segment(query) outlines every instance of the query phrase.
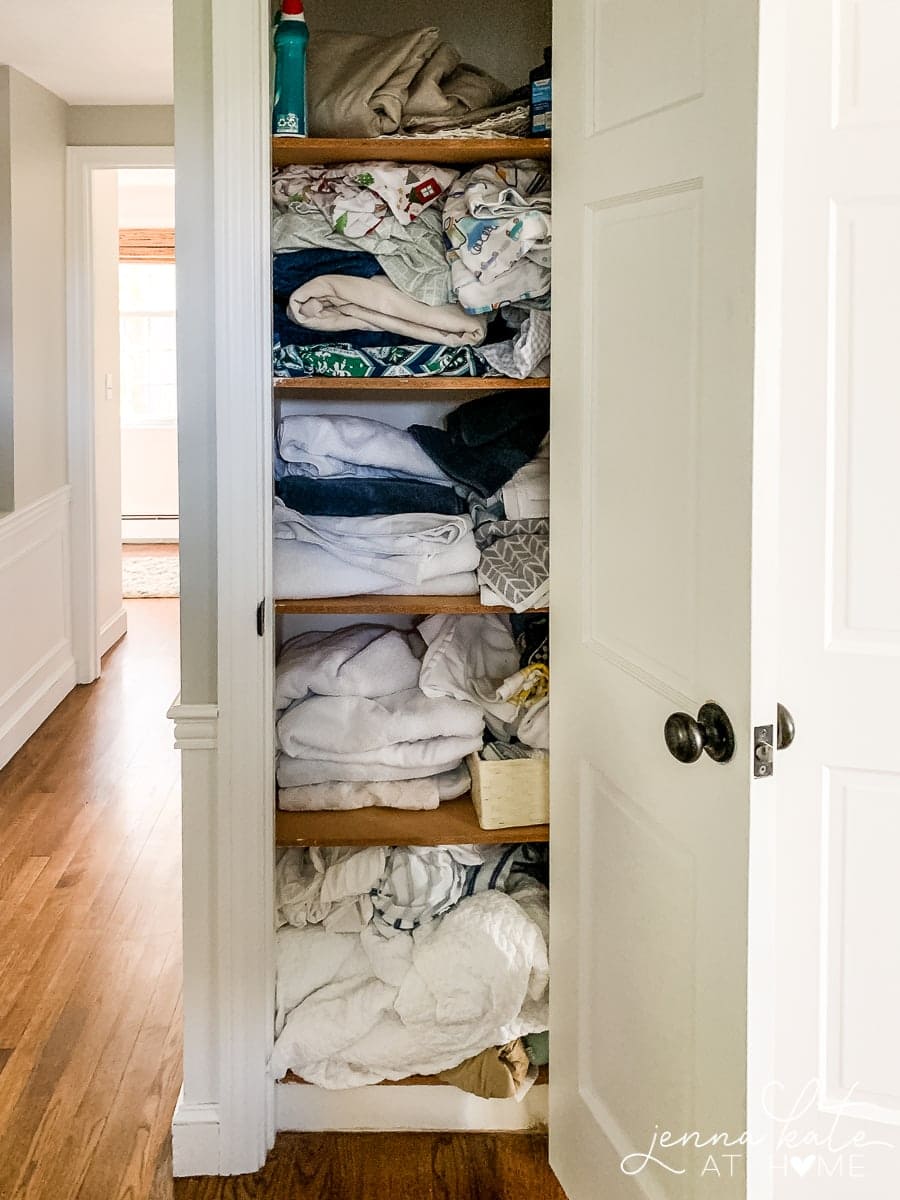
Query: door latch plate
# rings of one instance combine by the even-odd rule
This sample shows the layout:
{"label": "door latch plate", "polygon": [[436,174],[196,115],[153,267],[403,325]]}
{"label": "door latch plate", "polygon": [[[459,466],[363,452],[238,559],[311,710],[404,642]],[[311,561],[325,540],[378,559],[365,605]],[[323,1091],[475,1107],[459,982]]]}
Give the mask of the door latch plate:
{"label": "door latch plate", "polygon": [[761,778],[773,776],[774,770],[774,725],[754,726],[753,735],[753,746],[754,750],[753,771],[754,778]]}

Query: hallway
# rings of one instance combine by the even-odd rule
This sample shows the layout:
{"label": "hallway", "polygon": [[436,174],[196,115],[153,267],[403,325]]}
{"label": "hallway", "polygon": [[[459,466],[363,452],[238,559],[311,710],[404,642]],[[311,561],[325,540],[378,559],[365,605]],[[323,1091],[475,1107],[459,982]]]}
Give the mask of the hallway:
{"label": "hallway", "polygon": [[178,689],[178,600],[145,600],[128,602],[129,635],[105,656],[101,680],[74,690],[0,775],[0,1200],[142,1200],[150,1194],[160,1160],[160,1197],[172,1194],[165,1182],[169,1128],[181,1078],[181,983],[179,762],[166,712]]}

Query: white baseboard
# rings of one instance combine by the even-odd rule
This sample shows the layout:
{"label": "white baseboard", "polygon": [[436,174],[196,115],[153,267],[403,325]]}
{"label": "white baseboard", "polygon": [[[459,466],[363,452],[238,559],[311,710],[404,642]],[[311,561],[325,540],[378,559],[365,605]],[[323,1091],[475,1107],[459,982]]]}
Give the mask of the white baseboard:
{"label": "white baseboard", "polygon": [[179,517],[138,518],[140,517],[123,517],[122,522],[122,543],[177,543],[179,539]]}
{"label": "white baseboard", "polygon": [[546,1127],[548,1112],[548,1086],[534,1085],[522,1100],[486,1100],[463,1092],[451,1086],[375,1086],[333,1091],[305,1084],[285,1083],[276,1085],[276,1131],[295,1131],[516,1131]]}
{"label": "white baseboard", "polygon": [[98,639],[99,652],[101,657],[127,634],[127,612],[124,606],[116,614],[101,626]]}
{"label": "white baseboard", "polygon": [[180,1094],[173,1118],[172,1131],[173,1172],[175,1177],[219,1175],[220,1171],[220,1119],[219,1106],[215,1104],[186,1105]]}
{"label": "white baseboard", "polygon": [[0,519],[0,766],[5,764],[49,716],[77,682],[71,638],[69,487],[64,487]]}

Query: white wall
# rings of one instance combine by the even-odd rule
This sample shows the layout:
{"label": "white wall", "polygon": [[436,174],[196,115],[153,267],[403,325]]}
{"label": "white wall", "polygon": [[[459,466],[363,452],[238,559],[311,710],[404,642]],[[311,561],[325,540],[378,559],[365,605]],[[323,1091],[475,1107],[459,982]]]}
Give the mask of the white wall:
{"label": "white wall", "polygon": [[134,168],[118,170],[118,223],[120,228],[174,228],[175,214],[174,169],[146,169]]}
{"label": "white wall", "polygon": [[171,146],[174,142],[174,108],[167,105],[126,105],[104,106],[72,105],[67,111],[67,140],[69,145],[97,146],[104,145],[131,146]]}
{"label": "white wall", "polygon": [[9,759],[73,686],[75,674],[72,654],[69,569],[70,545],[67,475],[66,289],[65,262],[66,105],[58,98],[12,68],[0,67],[0,397],[2,506],[8,514],[0,518],[0,766]]}
{"label": "white wall", "polygon": [[126,632],[126,616],[122,600],[121,531],[121,490],[122,472],[120,442],[118,236],[118,173],[114,170],[94,171],[92,184],[93,254],[93,339],[96,495],[96,540],[97,616],[101,655]]}

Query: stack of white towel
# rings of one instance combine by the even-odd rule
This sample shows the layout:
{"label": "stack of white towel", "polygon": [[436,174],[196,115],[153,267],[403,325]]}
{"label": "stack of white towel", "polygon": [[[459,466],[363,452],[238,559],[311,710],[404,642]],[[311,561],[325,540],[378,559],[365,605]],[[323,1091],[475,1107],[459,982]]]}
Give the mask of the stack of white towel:
{"label": "stack of white towel", "polygon": [[287,810],[349,809],[375,805],[424,810],[466,792],[470,783],[464,757],[481,749],[486,721],[496,735],[506,739],[514,734],[526,711],[511,698],[517,689],[519,656],[507,618],[495,616],[434,615],[409,632],[380,625],[352,625],[331,632],[306,632],[285,644],[276,669],[279,806]]}
{"label": "stack of white towel", "polygon": [[[472,518],[421,512],[387,516],[307,516],[296,512],[276,498],[274,510],[274,596],[304,598],[360,594],[459,595],[478,593],[475,571],[481,558],[474,539]],[[300,416],[285,417],[279,429],[276,473],[316,479],[391,479],[448,485],[452,483],[408,432],[371,419],[349,416]]]}

